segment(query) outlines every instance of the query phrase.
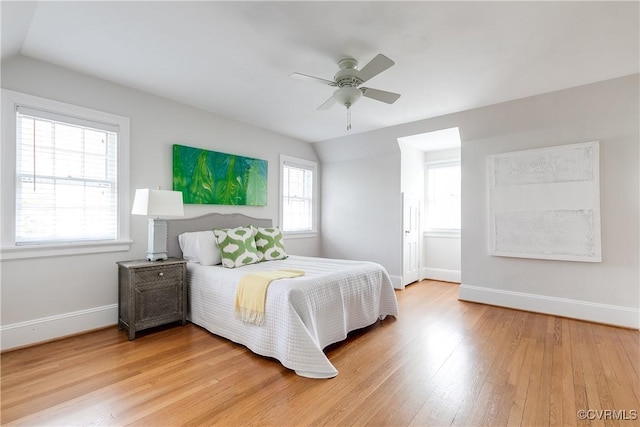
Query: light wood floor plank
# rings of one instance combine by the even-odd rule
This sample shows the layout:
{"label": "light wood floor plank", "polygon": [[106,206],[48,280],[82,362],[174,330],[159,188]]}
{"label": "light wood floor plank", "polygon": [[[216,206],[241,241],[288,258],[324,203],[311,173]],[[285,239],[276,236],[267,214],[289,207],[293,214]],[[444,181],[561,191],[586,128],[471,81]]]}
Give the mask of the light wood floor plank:
{"label": "light wood floor plank", "polygon": [[526,426],[639,425],[640,421],[597,417],[588,420],[578,419],[578,410],[622,411],[617,415],[640,415],[640,333],[636,331],[545,315],[457,301],[458,285],[424,280],[396,293],[401,310],[399,319],[388,319],[351,334],[347,340],[324,350],[340,373],[335,379],[315,380],[299,377],[276,361],[255,355],[242,346],[213,335],[194,325],[165,327],[143,332],[135,341],[129,342],[125,333],[115,327],[1,354],[1,425],[57,426],[66,425],[199,426],[203,425],[310,426],[476,426],[493,425]]}

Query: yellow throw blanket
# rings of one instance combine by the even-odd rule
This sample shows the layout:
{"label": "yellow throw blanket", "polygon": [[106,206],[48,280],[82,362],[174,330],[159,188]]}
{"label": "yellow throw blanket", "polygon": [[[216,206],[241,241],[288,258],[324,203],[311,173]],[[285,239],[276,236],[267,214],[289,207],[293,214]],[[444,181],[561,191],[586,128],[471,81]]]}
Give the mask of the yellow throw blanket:
{"label": "yellow throw blanket", "polygon": [[274,271],[249,273],[241,278],[238,285],[235,303],[235,314],[237,318],[245,322],[260,325],[264,323],[264,317],[267,288],[272,281],[277,279],[298,277],[304,275],[304,271],[296,270],[278,270]]}

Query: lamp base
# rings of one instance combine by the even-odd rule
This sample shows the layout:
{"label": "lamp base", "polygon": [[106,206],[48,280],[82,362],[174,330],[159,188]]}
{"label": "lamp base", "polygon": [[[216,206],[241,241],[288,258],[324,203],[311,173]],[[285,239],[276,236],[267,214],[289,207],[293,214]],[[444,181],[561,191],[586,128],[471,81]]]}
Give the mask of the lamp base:
{"label": "lamp base", "polygon": [[152,261],[161,261],[167,259],[167,225],[166,220],[154,218],[149,218],[148,223],[148,241],[147,260]]}
{"label": "lamp base", "polygon": [[147,260],[152,261],[163,261],[167,259],[168,258],[166,253],[147,253]]}

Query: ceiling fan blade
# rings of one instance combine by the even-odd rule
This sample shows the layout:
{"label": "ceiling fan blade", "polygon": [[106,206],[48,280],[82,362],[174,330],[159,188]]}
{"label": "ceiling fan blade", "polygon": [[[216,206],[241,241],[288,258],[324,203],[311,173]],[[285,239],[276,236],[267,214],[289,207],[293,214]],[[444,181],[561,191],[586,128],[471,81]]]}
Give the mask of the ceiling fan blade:
{"label": "ceiling fan blade", "polygon": [[399,99],[401,95],[396,93],[369,88],[363,87],[365,88],[360,88],[363,94],[363,96],[383,102],[388,104],[392,104]]}
{"label": "ceiling fan blade", "polygon": [[379,54],[374,58],[360,70],[358,72],[358,77],[363,83],[389,68],[396,63],[390,59],[383,54]]}
{"label": "ceiling fan blade", "polygon": [[337,102],[334,96],[331,96],[331,97],[318,107],[317,110],[326,110],[332,107]]}
{"label": "ceiling fan blade", "polygon": [[333,86],[337,86],[335,82],[330,80],[325,79],[304,74],[300,73],[295,73],[295,72],[290,74],[290,77],[302,80],[310,81],[326,85]]}

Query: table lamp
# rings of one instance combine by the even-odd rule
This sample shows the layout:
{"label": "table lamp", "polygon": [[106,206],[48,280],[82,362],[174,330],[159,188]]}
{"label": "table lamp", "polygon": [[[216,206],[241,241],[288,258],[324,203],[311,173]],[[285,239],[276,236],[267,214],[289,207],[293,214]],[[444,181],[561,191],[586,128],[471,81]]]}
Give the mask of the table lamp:
{"label": "table lamp", "polygon": [[167,221],[159,217],[164,216],[184,216],[182,192],[156,189],[137,189],[135,194],[133,206],[132,210],[132,214],[148,216],[148,241],[147,260],[152,261],[167,260]]}

